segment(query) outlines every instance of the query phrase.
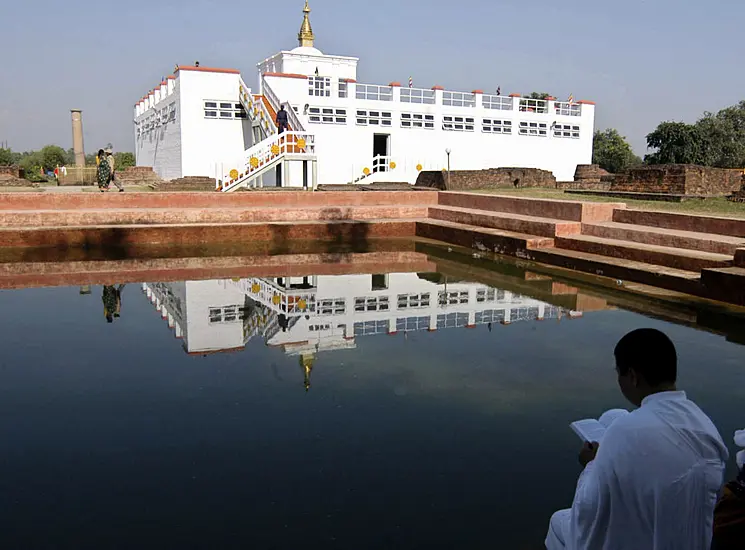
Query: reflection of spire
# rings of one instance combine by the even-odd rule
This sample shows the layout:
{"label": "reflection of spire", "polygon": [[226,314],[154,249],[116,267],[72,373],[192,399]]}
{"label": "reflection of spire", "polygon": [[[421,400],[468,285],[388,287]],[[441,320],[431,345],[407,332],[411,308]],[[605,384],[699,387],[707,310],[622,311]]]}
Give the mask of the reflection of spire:
{"label": "reflection of spire", "polygon": [[299,45],[302,47],[314,47],[314,36],[309,18],[310,11],[308,0],[306,0],[304,10],[303,8],[304,16],[298,37]]}
{"label": "reflection of spire", "polygon": [[315,355],[311,353],[309,354],[302,354],[300,357],[300,364],[304,371],[304,384],[306,392],[309,391],[311,385],[310,383],[310,379],[313,367]]}

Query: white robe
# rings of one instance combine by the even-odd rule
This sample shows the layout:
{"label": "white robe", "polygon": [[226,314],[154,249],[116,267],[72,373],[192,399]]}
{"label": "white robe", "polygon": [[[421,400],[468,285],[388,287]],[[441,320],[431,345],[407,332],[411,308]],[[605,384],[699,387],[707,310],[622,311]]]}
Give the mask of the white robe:
{"label": "white robe", "polygon": [[572,509],[558,512],[552,517],[546,541],[547,550],[706,550],[710,547],[713,525],[713,512],[722,483],[728,451],[713,423],[683,392],[663,392],[646,397],[640,408],[614,422],[606,432],[595,459],[585,469],[579,479]]}

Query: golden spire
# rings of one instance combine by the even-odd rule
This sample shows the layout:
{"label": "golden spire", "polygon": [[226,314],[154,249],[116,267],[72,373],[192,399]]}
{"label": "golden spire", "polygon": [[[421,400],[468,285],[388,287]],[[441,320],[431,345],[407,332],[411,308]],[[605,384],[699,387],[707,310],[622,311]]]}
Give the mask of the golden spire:
{"label": "golden spire", "polygon": [[300,355],[300,365],[303,369],[304,373],[304,385],[306,392],[309,391],[311,385],[310,380],[314,362],[315,357],[313,353],[305,353]]}
{"label": "golden spire", "polygon": [[304,16],[298,37],[299,45],[302,47],[314,47],[314,36],[309,18],[310,11],[308,0],[306,0],[304,9],[303,10]]}

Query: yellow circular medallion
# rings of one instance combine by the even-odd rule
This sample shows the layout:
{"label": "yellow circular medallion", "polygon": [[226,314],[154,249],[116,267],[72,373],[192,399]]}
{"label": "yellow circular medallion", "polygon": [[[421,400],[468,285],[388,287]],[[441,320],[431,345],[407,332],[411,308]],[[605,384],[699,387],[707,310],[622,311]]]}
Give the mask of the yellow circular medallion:
{"label": "yellow circular medallion", "polygon": [[416,168],[417,170],[418,171],[422,171],[423,167],[422,164],[417,164]]}
{"label": "yellow circular medallion", "polygon": [[305,300],[304,299],[300,299],[298,302],[298,306],[301,310],[305,310],[307,306],[307,304]]}
{"label": "yellow circular medallion", "polygon": [[256,294],[257,293],[260,291],[260,286],[258,283],[254,283],[251,287],[251,289],[252,293]]}
{"label": "yellow circular medallion", "polygon": [[391,161],[390,163],[390,167],[391,169],[395,169],[397,165],[396,165],[395,161]]}
{"label": "yellow circular medallion", "polygon": [[229,173],[230,178],[234,180],[238,178],[239,177],[239,173],[238,170],[234,169],[232,169]]}
{"label": "yellow circular medallion", "polygon": [[306,140],[302,138],[299,138],[296,143],[297,147],[301,149],[305,149],[306,145]]}
{"label": "yellow circular medallion", "polygon": [[367,176],[368,175],[370,174],[370,169],[366,167],[363,170],[363,174]]}
{"label": "yellow circular medallion", "polygon": [[281,300],[280,296],[275,294],[272,299],[272,303],[275,305],[277,305],[279,304]]}
{"label": "yellow circular medallion", "polygon": [[258,158],[254,156],[255,157],[251,157],[249,161],[251,167],[253,168],[257,168],[259,164],[259,160]]}
{"label": "yellow circular medallion", "polygon": [[271,153],[274,155],[278,155],[280,151],[280,149],[278,145],[275,144],[271,146]]}

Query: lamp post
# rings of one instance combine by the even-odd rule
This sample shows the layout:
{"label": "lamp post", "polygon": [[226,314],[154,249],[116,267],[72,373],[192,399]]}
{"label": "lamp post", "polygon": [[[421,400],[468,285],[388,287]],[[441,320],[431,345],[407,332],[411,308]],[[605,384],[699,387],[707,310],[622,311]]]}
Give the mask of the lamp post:
{"label": "lamp post", "polygon": [[450,159],[451,149],[447,148],[445,151],[447,156],[447,187],[449,191],[450,189]]}

